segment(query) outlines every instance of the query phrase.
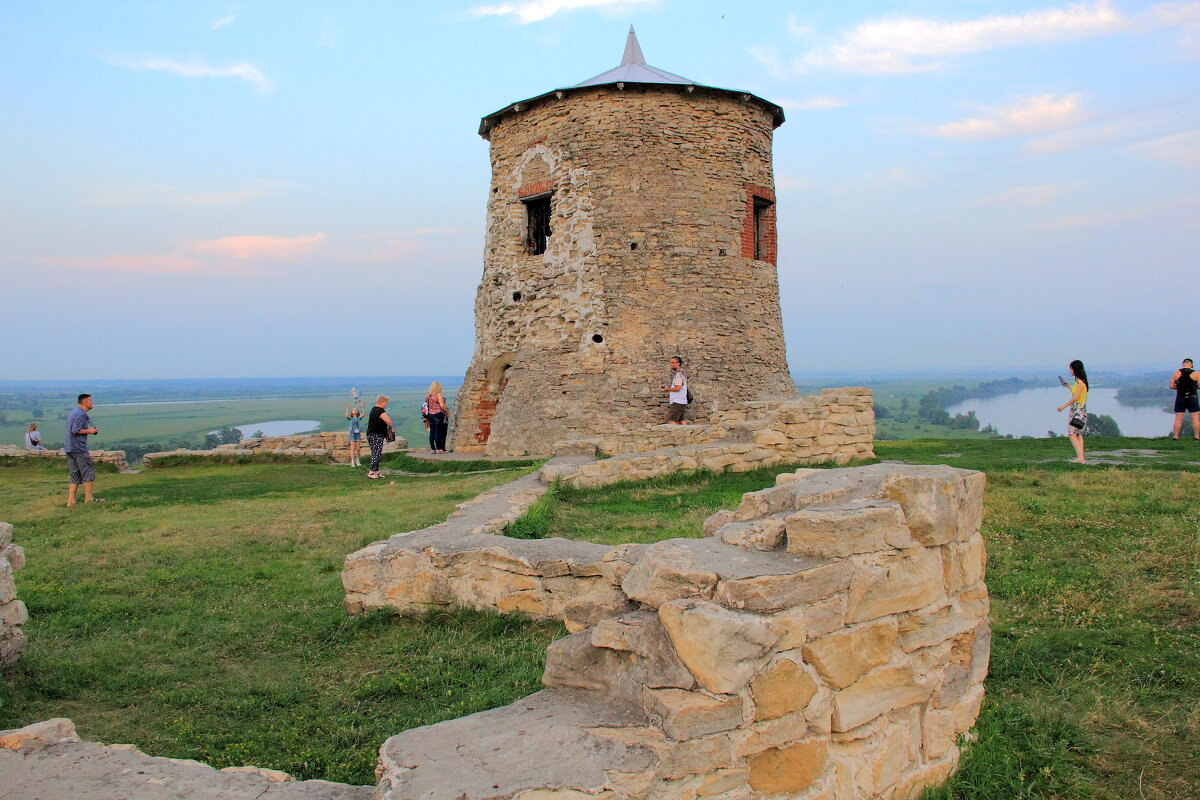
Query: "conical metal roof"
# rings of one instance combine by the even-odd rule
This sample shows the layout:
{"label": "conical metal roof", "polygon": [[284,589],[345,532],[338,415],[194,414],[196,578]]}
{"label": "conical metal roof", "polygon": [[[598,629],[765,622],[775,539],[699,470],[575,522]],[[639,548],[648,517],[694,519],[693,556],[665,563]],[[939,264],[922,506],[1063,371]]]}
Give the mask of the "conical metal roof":
{"label": "conical metal roof", "polygon": [[648,65],[645,60],[632,24],[628,34],[621,65],[575,85],[575,88],[580,87],[601,85],[621,82],[630,83],[675,84],[696,85],[694,81]]}
{"label": "conical metal roof", "polygon": [[691,80],[648,65],[643,54],[632,25],[627,36],[621,65],[572,86],[560,88],[547,93],[514,103],[482,118],[479,130],[481,136],[488,139],[491,126],[506,114],[523,112],[533,105],[553,99],[562,99],[581,90],[602,86],[616,86],[621,90],[628,84],[668,86],[682,86],[689,93],[700,90],[737,96],[746,101],[753,101],[762,105],[772,117],[775,128],[781,125],[785,119],[783,110],[780,106],[746,92],[702,85]]}

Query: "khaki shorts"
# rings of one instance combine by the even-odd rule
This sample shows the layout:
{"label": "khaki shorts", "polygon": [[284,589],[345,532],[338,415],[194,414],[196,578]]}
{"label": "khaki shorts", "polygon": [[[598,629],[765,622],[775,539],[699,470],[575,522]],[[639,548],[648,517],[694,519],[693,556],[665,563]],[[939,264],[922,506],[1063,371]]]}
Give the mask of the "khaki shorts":
{"label": "khaki shorts", "polygon": [[687,404],[677,403],[670,403],[667,418],[667,422],[673,422],[677,423],[683,421],[687,407]]}
{"label": "khaki shorts", "polygon": [[96,472],[89,452],[67,452],[66,456],[70,471],[69,484],[76,485],[94,482]]}

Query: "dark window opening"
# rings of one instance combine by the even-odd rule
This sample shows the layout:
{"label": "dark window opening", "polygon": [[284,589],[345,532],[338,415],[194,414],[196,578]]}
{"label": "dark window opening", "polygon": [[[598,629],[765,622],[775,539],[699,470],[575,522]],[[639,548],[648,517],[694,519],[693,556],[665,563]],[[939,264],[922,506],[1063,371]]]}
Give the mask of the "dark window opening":
{"label": "dark window opening", "polygon": [[638,249],[638,243],[634,242],[630,244],[630,251],[634,251]]}
{"label": "dark window opening", "polygon": [[763,260],[766,253],[769,233],[768,228],[769,213],[774,203],[764,198],[754,197],[754,260]]}
{"label": "dark window opening", "polygon": [[522,297],[522,293],[520,291],[516,291],[512,293],[512,301],[520,301]]}
{"label": "dark window opening", "polygon": [[524,200],[527,213],[527,227],[526,242],[528,253],[535,255],[546,253],[548,239],[552,233],[550,225],[551,215],[551,195],[547,194],[537,197],[529,198]]}
{"label": "dark window opening", "polygon": [[602,335],[598,334],[594,334],[591,338],[594,343],[603,343],[604,339]]}

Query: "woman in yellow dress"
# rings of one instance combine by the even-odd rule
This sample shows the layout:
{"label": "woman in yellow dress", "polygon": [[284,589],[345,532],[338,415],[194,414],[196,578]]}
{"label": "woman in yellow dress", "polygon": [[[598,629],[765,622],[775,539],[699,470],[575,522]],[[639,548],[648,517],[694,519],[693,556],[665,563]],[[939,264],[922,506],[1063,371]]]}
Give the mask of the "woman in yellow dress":
{"label": "woman in yellow dress", "polygon": [[1071,398],[1068,402],[1058,407],[1059,412],[1070,407],[1067,429],[1067,435],[1074,447],[1077,456],[1072,463],[1085,464],[1084,449],[1084,431],[1087,426],[1088,418],[1086,404],[1089,384],[1083,363],[1079,360],[1074,360],[1068,365],[1075,379],[1074,383],[1069,387],[1072,393]]}

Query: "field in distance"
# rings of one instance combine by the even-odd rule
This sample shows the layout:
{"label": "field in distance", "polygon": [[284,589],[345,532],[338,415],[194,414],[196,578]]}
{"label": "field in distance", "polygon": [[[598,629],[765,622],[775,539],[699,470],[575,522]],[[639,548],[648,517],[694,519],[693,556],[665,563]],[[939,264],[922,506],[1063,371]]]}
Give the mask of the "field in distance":
{"label": "field in distance", "polygon": [[61,447],[65,415],[74,406],[78,391],[91,392],[97,405],[90,416],[102,432],[90,442],[93,449],[126,449],[133,458],[154,450],[203,447],[206,434],[226,426],[242,427],[244,437],[252,435],[260,423],[285,420],[312,421],[295,432],[348,430],[344,407],[351,402],[350,388],[357,388],[368,411],[379,393],[390,396],[389,412],[400,435],[417,447],[427,438],[419,411],[431,381],[440,379],[451,402],[459,379],[418,376],[296,379],[157,381],[104,381],[75,383],[57,382],[0,382],[0,443],[20,445],[30,422],[36,422],[47,447]]}

